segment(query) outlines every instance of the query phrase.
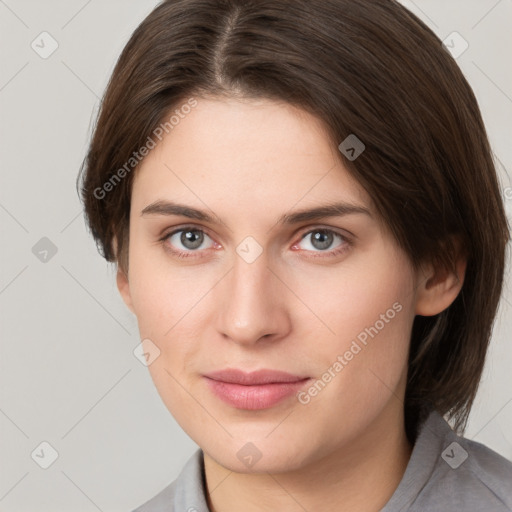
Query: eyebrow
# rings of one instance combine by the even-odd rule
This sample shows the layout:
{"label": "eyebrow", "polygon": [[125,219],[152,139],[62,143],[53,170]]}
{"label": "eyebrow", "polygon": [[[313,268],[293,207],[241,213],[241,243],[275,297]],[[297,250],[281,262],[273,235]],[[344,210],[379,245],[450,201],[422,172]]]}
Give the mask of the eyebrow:
{"label": "eyebrow", "polygon": [[[313,221],[328,217],[339,217],[352,214],[364,214],[373,217],[369,209],[363,206],[344,202],[337,202],[309,209],[300,210],[290,213],[283,214],[278,220],[278,223],[288,225],[309,221]],[[221,219],[214,214],[175,202],[159,200],[145,207],[141,212],[141,216],[148,215],[152,215],[183,216],[188,218],[210,223],[222,223]]]}

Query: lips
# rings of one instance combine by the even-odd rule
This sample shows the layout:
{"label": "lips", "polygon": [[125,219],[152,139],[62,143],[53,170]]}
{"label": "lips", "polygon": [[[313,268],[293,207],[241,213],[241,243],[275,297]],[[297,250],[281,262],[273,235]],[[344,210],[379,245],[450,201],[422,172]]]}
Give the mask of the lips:
{"label": "lips", "polygon": [[311,378],[280,371],[264,369],[249,373],[236,369],[226,369],[219,371],[208,373],[204,377],[209,388],[218,398],[236,408],[250,410],[267,409],[297,393]]}
{"label": "lips", "polygon": [[213,380],[249,386],[276,383],[289,383],[301,381],[309,377],[298,376],[288,373],[280,371],[264,369],[248,373],[237,369],[227,369],[210,373],[205,376]]}

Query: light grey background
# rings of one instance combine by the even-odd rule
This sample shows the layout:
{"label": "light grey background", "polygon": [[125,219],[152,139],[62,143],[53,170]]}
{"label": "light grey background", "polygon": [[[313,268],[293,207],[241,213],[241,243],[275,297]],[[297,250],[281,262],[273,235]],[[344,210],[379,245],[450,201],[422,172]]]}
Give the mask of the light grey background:
{"label": "light grey background", "polygon": [[[1,332],[0,386],[0,512],[128,511],[150,498],[175,478],[196,446],[180,429],[159,398],[147,370],[132,353],[139,341],[135,319],[122,303],[115,286],[114,269],[100,258],[85,227],[75,183],[101,97],[118,55],[134,29],[157,3],[153,0],[74,0],[70,1],[0,0],[0,127],[1,155],[0,220],[1,238],[0,283]],[[506,170],[512,167],[512,95],[511,36],[512,0],[403,0],[404,4],[426,22],[443,40],[456,30],[470,45],[457,60],[478,97],[498,164],[508,212],[512,213],[512,185]],[[507,282],[478,399],[473,409],[466,436],[486,444],[512,461],[512,346],[509,335],[512,325],[512,300],[508,270]],[[51,41],[38,36],[45,30],[58,42],[57,50],[44,60],[30,45],[39,43],[39,51],[49,51]],[[58,453],[58,458],[47,470],[39,467],[50,455],[50,448],[39,445],[46,440]],[[47,241],[38,242],[46,236],[58,250],[53,257]]]}

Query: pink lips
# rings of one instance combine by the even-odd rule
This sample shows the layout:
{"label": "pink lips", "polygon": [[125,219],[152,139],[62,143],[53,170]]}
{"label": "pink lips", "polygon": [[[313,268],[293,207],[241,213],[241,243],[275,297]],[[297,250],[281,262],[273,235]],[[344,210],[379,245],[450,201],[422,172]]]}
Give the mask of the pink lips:
{"label": "pink lips", "polygon": [[249,373],[234,369],[227,369],[221,371],[213,372],[204,376],[211,391],[223,401],[239,409],[256,410],[269,408],[286,398],[295,394],[310,378],[298,376],[284,372],[269,370],[261,370]]}

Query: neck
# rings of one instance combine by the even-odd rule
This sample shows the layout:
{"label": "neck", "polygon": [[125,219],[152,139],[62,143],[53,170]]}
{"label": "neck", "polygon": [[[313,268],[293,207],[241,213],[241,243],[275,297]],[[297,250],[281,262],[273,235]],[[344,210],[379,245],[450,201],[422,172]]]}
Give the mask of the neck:
{"label": "neck", "polygon": [[212,512],[268,512],[278,510],[285,512],[295,512],[307,510],[321,510],[326,512],[354,511],[371,512],[380,510],[388,501],[400,483],[411,455],[412,447],[407,438],[404,425],[403,407],[394,408],[384,411],[354,442],[322,457],[293,472],[246,474],[232,472],[218,464],[205,453],[204,458],[208,506]]}

